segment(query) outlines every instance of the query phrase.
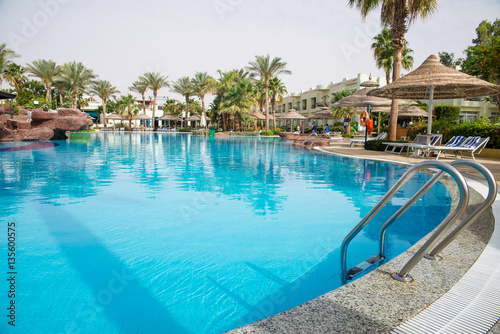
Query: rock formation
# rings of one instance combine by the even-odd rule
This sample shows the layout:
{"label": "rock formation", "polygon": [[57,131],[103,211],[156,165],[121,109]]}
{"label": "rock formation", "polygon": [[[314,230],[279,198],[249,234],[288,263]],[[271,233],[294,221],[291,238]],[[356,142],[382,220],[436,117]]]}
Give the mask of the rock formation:
{"label": "rock formation", "polygon": [[67,139],[66,132],[87,129],[88,126],[92,124],[86,113],[76,109],[58,109],[57,112],[46,112],[41,109],[33,109],[31,112],[31,120],[29,114],[11,117],[9,114],[0,114],[0,141],[46,140]]}

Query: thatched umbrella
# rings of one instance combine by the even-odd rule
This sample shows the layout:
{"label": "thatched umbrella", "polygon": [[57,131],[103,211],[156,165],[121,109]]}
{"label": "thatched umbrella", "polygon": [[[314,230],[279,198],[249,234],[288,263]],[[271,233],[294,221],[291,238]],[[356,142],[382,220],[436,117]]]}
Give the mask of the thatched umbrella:
{"label": "thatched umbrella", "polygon": [[428,112],[429,114],[427,131],[430,135],[432,124],[432,107],[433,99],[444,99],[463,98],[492,95],[496,95],[500,94],[500,86],[485,81],[448,67],[440,63],[438,59],[435,55],[431,55],[416,69],[388,85],[370,92],[370,96],[384,97],[394,99],[404,98],[419,99],[428,99]]}
{"label": "thatched umbrella", "polygon": [[111,113],[113,114],[108,114],[106,117],[106,119],[115,120],[122,120],[127,119],[123,116],[118,114]]}
{"label": "thatched umbrella", "polygon": [[149,116],[145,114],[138,114],[140,115],[135,115],[131,118],[134,120],[151,120],[153,119]]}
{"label": "thatched umbrella", "polygon": [[185,121],[195,122],[195,126],[196,124],[197,120],[198,122],[201,121],[201,117],[199,115],[195,114],[194,114],[189,117],[190,118],[185,119]]}
{"label": "thatched umbrella", "polygon": [[158,119],[158,120],[165,121],[169,121],[169,125],[170,123],[170,121],[176,121],[174,122],[181,121],[182,121],[182,119],[169,113],[165,113],[163,116]]}
{"label": "thatched umbrella", "polygon": [[291,125],[292,129],[293,127],[293,120],[295,119],[299,119],[303,120],[307,118],[298,113],[293,109],[290,109],[289,111],[282,115],[276,118],[281,119],[290,119]]}

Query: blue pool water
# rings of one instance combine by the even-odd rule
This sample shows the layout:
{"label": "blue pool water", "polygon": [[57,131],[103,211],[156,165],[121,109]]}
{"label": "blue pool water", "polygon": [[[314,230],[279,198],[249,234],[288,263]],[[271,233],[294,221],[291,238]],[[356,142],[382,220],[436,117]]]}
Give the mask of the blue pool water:
{"label": "blue pool water", "polygon": [[[2,277],[0,285],[1,333],[220,333],[283,311],[340,286],[339,269],[339,247],[344,237],[407,169],[384,163],[326,156],[297,149],[280,140],[251,138],[210,139],[182,134],[82,134],[71,140],[54,142],[27,148],[27,143],[0,144],[0,205],[3,215],[0,241]],[[443,186],[438,185],[388,231],[388,256],[395,257],[435,227],[449,211],[450,198]],[[348,251],[348,268],[377,253],[379,219],[355,239]],[[15,224],[15,298],[6,297],[10,288],[7,255],[9,222]],[[386,218],[428,178],[421,175],[401,192],[381,214]],[[8,325],[7,308],[15,300],[15,328]]]}

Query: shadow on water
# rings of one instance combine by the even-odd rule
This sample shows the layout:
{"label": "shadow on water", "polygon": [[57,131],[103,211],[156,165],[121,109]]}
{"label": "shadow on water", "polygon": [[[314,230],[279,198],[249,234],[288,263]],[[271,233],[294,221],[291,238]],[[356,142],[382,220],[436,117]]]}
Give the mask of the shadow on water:
{"label": "shadow on water", "polygon": [[[115,256],[100,242],[99,238],[86,228],[84,224],[75,217],[59,207],[51,206],[38,206],[37,209],[44,220],[50,233],[55,239],[67,260],[78,273],[81,278],[93,291],[93,295],[87,297],[77,309],[79,314],[75,324],[72,329],[76,326],[78,332],[83,332],[93,318],[95,311],[105,314],[106,319],[114,323],[121,333],[152,333],[157,332],[180,333],[188,333],[185,329],[172,318],[163,305],[157,301],[147,288],[143,287],[130,269]],[[139,321],[124,321],[125,318]],[[148,328],[137,325],[141,323]],[[56,220],[50,217],[58,217]]]}

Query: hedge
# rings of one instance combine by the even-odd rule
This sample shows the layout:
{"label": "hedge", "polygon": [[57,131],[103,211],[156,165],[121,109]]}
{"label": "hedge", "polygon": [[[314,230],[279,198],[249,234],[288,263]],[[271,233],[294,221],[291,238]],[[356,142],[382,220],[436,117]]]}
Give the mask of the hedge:
{"label": "hedge", "polygon": [[461,108],[460,106],[446,105],[439,105],[434,107],[434,111],[437,120],[445,120],[449,121],[454,122],[458,121],[459,119]]}

